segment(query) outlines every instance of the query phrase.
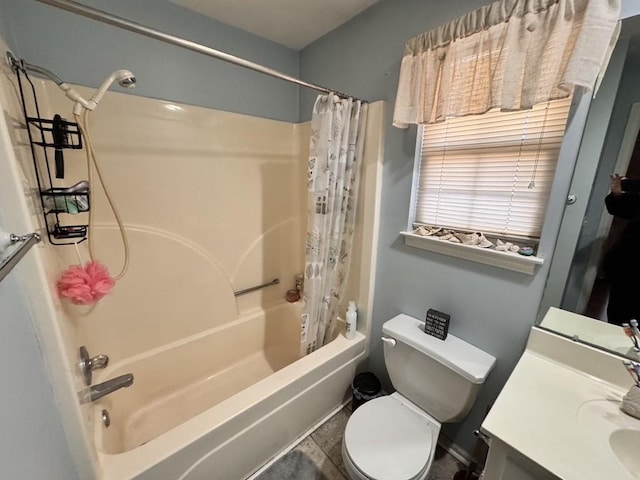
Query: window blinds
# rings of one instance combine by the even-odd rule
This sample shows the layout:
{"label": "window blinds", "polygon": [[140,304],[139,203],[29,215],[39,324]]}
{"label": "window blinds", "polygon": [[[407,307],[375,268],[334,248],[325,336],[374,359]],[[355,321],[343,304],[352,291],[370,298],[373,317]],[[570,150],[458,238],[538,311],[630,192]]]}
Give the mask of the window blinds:
{"label": "window blinds", "polygon": [[522,236],[539,238],[571,102],[570,98],[539,104],[529,110],[513,112],[490,111],[486,114],[447,119],[444,123],[422,125],[419,174],[415,210],[415,222],[425,224],[506,236]]}

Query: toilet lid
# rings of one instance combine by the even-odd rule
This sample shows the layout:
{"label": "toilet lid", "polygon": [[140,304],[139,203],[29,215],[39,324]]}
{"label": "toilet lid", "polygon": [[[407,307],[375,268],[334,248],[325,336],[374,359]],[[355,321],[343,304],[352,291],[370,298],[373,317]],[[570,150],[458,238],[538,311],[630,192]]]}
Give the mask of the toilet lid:
{"label": "toilet lid", "polygon": [[347,453],[359,470],[373,480],[412,480],[425,470],[428,463],[432,445],[432,432],[423,418],[390,396],[385,396],[371,401],[359,407],[351,416],[345,429],[344,440]]}

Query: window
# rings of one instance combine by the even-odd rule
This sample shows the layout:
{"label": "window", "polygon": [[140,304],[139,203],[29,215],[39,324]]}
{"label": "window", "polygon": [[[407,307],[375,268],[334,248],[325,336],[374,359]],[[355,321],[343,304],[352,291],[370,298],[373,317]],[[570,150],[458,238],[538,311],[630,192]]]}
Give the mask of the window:
{"label": "window", "polygon": [[538,104],[531,110],[512,112],[490,111],[486,114],[448,119],[442,123],[422,126],[419,133],[421,137],[414,200],[414,223],[480,233],[497,237],[523,237],[539,239],[571,102],[569,98]]}

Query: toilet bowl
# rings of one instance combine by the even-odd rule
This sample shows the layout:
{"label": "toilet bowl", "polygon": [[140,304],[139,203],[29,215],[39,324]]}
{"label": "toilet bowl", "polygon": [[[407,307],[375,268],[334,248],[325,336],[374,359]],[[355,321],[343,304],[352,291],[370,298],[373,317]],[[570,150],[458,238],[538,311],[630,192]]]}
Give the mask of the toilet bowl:
{"label": "toilet bowl", "polygon": [[342,447],[343,460],[350,480],[425,480],[428,476],[433,460],[441,423],[458,421],[466,415],[473,405],[480,388],[495,365],[495,358],[474,346],[450,334],[444,341],[424,333],[424,322],[406,315],[401,314],[383,324],[384,357],[389,376],[396,392],[391,395],[377,398],[366,403],[353,412],[346,425]]}
{"label": "toilet bowl", "polygon": [[351,480],[425,480],[431,467],[441,424],[396,392],[389,396],[380,397],[369,402],[358,408],[350,418],[343,437],[342,450],[344,464]]}

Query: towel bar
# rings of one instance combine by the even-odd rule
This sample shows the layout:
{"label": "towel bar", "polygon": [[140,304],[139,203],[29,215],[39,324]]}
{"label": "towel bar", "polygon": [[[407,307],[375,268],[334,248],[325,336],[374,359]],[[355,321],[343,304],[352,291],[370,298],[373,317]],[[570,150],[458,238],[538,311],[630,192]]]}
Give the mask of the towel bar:
{"label": "towel bar", "polygon": [[240,296],[266,287],[279,284],[280,282],[278,278],[276,278],[270,282],[266,283],[260,285],[245,289],[234,292],[234,296]]}
{"label": "towel bar", "polygon": [[39,242],[41,238],[39,234],[35,233],[31,233],[21,236],[13,234],[8,235],[11,243],[23,242],[20,246],[6,258],[0,260],[0,280],[1,282],[19,262],[29,250],[34,245]]}

